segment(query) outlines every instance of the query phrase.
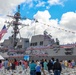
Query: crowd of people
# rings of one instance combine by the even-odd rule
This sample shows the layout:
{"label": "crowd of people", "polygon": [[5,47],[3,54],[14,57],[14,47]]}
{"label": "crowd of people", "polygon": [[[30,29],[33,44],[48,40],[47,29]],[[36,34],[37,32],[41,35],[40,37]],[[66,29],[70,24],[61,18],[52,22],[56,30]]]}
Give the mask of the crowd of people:
{"label": "crowd of people", "polygon": [[54,60],[56,59],[52,58],[50,60],[42,59],[43,60],[39,60],[33,61],[35,60],[30,61],[22,60],[19,61],[15,59],[11,60],[5,59],[7,60],[2,61],[1,59],[0,62],[0,72],[3,66],[6,72],[6,70],[11,70],[12,70],[12,71],[17,69],[19,65],[20,66],[21,66],[24,71],[26,68],[26,71],[29,66],[30,71],[30,75],[41,75],[41,72],[43,72],[43,75],[46,75],[45,72],[46,69],[49,73],[53,72],[54,74],[55,75],[60,75],[62,71],[62,69],[65,69],[66,67],[70,68],[74,68],[75,66],[76,65],[74,60],[70,60],[66,61],[68,60],[63,60],[59,61],[58,59]]}

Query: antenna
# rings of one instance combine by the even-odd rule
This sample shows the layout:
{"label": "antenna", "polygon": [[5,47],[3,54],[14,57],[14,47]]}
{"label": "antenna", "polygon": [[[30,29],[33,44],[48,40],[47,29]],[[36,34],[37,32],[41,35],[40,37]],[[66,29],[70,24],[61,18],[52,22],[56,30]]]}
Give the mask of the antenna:
{"label": "antenna", "polygon": [[20,5],[18,5],[18,12],[20,12]]}

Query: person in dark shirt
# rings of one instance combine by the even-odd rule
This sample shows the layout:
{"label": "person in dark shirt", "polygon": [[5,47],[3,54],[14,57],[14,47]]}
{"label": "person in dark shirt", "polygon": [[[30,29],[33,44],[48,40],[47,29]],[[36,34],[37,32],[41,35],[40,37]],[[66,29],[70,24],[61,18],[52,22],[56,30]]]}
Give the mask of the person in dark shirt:
{"label": "person in dark shirt", "polygon": [[44,62],[44,60],[42,59],[40,63],[43,69],[44,66],[43,64]]}
{"label": "person in dark shirt", "polygon": [[54,75],[60,75],[60,74],[62,70],[61,64],[60,63],[58,59],[56,59],[56,61],[53,66]]}
{"label": "person in dark shirt", "polygon": [[12,61],[12,66],[11,66],[13,71],[14,69],[15,71],[16,67],[14,63],[14,61]]}
{"label": "person in dark shirt", "polygon": [[44,68],[44,59],[42,59],[40,63],[41,65],[43,74],[45,75]]}

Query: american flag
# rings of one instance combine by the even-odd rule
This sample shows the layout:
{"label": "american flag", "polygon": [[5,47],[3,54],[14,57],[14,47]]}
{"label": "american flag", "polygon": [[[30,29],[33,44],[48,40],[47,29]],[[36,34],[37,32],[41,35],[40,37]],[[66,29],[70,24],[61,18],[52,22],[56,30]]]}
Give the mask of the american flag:
{"label": "american flag", "polygon": [[7,29],[5,25],[4,25],[1,31],[0,32],[0,41],[6,32],[7,34]]}

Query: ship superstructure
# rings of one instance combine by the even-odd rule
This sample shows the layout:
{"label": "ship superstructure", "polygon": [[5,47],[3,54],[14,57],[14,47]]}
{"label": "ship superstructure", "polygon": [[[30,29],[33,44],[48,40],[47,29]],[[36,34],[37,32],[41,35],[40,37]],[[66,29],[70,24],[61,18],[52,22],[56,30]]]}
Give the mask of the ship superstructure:
{"label": "ship superstructure", "polygon": [[44,33],[44,35],[38,35],[32,36],[30,47],[29,46],[26,50],[26,54],[27,54],[34,58],[35,59],[39,58],[38,59],[46,58],[51,59],[49,58],[53,57],[61,59],[75,59],[76,55],[76,43],[72,44],[69,44],[61,45],[60,46],[59,41],[57,37],[56,40],[53,39],[51,35],[48,35]]}

